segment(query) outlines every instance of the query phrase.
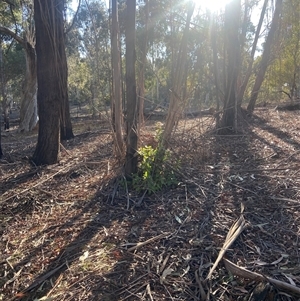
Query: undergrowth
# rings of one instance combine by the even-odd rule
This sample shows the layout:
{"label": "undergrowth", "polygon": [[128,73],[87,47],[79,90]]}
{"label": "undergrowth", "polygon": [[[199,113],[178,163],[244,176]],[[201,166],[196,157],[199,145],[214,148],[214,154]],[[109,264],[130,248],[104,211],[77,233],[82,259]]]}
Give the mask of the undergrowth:
{"label": "undergrowth", "polygon": [[138,152],[141,159],[139,163],[138,169],[137,173],[133,175],[132,186],[135,191],[140,192],[145,191],[149,194],[151,194],[161,190],[166,187],[169,187],[178,183],[175,172],[179,165],[179,161],[172,158],[172,153],[168,150],[163,147],[161,139],[162,135],[161,127],[156,130],[156,139],[158,143],[158,147],[148,146],[144,146],[139,148]]}

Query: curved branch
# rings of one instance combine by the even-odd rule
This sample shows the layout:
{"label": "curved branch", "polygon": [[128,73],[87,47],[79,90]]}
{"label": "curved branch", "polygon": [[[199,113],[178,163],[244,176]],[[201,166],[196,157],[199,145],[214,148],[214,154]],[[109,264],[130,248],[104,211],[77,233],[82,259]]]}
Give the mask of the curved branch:
{"label": "curved branch", "polygon": [[0,33],[7,35],[13,38],[14,39],[25,48],[26,48],[26,41],[11,30],[9,28],[0,26]]}
{"label": "curved branch", "polygon": [[66,28],[65,34],[68,34],[70,32],[74,25],[79,11],[81,4],[81,0],[79,0],[78,6],[75,14],[71,24],[67,30]]}

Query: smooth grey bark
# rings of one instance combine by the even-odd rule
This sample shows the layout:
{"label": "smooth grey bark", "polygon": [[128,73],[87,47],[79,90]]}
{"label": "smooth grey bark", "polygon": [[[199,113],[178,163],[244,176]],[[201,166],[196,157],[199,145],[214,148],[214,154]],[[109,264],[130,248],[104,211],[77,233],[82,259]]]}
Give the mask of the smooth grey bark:
{"label": "smooth grey bark", "polygon": [[121,55],[119,45],[119,32],[118,11],[118,7],[117,0],[112,0],[112,12],[111,45],[112,67],[112,73],[113,89],[112,98],[113,96],[112,105],[113,109],[112,111],[113,117],[113,121],[114,137],[116,154],[118,158],[121,158],[123,153],[123,144],[122,121],[122,97],[121,74]]}
{"label": "smooth grey bark", "polygon": [[142,39],[140,51],[141,51],[141,57],[139,67],[138,91],[138,107],[139,123],[138,121],[139,131],[144,125],[144,109],[145,87],[145,72],[147,59],[148,41],[148,37],[149,9],[149,5],[148,0],[145,0],[145,25],[143,34],[141,38]]}

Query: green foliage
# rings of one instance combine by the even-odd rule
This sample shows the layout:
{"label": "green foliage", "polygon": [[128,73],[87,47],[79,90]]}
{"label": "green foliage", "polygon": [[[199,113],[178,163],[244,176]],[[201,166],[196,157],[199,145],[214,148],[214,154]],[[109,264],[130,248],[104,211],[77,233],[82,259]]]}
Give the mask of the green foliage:
{"label": "green foliage", "polygon": [[151,146],[146,146],[139,148],[138,152],[141,158],[139,165],[139,170],[137,174],[133,175],[133,179],[132,184],[134,190],[138,192],[145,191],[150,194],[159,191],[165,187],[169,187],[178,183],[174,170],[178,169],[179,162],[173,159],[171,152],[162,147],[161,140],[161,129],[158,129],[156,135],[159,143],[157,147],[155,148]]}

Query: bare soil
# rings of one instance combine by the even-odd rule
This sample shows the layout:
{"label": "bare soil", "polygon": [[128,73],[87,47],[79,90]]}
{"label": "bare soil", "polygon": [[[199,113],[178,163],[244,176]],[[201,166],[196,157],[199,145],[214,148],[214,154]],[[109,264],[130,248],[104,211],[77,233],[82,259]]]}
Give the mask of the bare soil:
{"label": "bare soil", "polygon": [[[122,175],[122,166],[114,159],[112,138],[109,124],[103,115],[101,119],[81,114],[73,119],[75,138],[62,144],[59,163],[51,166],[35,167],[30,161],[37,139],[37,133],[18,134],[14,127],[8,132],[3,133],[2,145],[5,156],[0,162],[0,235],[0,300],[152,300],[300,300],[300,242],[299,238],[300,220],[300,124],[299,111],[280,112],[267,108],[256,109],[253,118],[245,117],[238,133],[221,136],[214,131],[214,117],[209,117],[181,120],[170,147],[174,159],[180,159],[179,184],[152,195],[139,195],[129,190]],[[154,142],[155,121],[148,121],[139,144],[150,144]],[[221,252],[220,261],[209,277],[209,273]],[[242,221],[242,226],[231,228],[237,221]],[[234,263],[237,267],[233,269],[225,263]],[[281,283],[291,286],[282,288]]]}

